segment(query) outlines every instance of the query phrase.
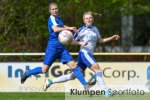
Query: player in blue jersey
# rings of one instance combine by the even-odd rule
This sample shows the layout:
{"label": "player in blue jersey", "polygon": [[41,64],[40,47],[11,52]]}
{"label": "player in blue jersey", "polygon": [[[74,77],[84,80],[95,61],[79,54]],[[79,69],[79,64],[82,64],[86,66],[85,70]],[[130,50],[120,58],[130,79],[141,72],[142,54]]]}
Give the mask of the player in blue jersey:
{"label": "player in blue jersey", "polygon": [[[56,3],[51,3],[49,6],[50,18],[49,16],[48,23],[49,35],[49,39],[48,41],[46,50],[44,60],[43,67],[37,67],[31,70],[26,71],[21,79],[21,83],[23,84],[26,80],[26,79],[32,75],[34,75],[48,72],[49,69],[52,64],[56,59],[60,59],[62,63],[67,64],[72,70],[72,71],[77,78],[82,84],[84,86],[88,85],[87,84],[84,78],[82,73],[81,72],[77,67],[77,65],[74,61],[72,57],[67,50],[58,40],[58,34],[63,30],[71,30],[76,32],[77,31],[76,27],[69,27],[64,25],[62,21],[61,17],[58,16],[59,9]],[[81,45],[86,45],[86,43],[84,42],[77,42],[74,44]]]}
{"label": "player in blue jersey", "polygon": [[[96,42],[103,43],[108,42],[112,40],[117,40],[119,39],[119,35],[114,35],[110,37],[106,38],[101,38],[101,36],[97,27],[92,25],[94,20],[92,12],[88,11],[90,12],[85,12],[83,16],[83,20],[85,24],[85,26],[81,27],[74,36],[74,40],[80,40],[82,42],[86,42],[89,44],[80,47],[80,49],[78,57],[78,63],[79,69],[83,72],[85,71],[87,67],[91,69],[94,73],[95,72],[96,81],[97,81],[101,89],[102,90],[107,91],[107,89],[102,78],[102,71],[100,67],[96,62],[95,58],[93,56],[94,49],[96,45]],[[75,75],[73,73],[68,75],[63,75],[59,77],[52,80],[48,79],[45,81],[44,86],[44,90],[46,91],[48,87],[50,87],[51,84],[57,83],[64,82],[75,79]],[[109,95],[108,93],[107,95]]]}

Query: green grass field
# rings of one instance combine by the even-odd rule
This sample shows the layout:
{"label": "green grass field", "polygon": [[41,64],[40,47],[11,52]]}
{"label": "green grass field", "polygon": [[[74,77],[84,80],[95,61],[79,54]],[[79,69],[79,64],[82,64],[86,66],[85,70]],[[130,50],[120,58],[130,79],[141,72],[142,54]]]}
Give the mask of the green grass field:
{"label": "green grass field", "polygon": [[42,92],[38,92],[34,93],[33,92],[31,93],[27,92],[29,93],[21,93],[23,92],[17,93],[13,93],[15,92],[9,93],[2,93],[1,91],[0,96],[0,100],[65,100],[65,93],[58,93],[44,92],[46,93]]}
{"label": "green grass field", "polygon": [[93,97],[87,96],[72,96],[68,94],[65,95],[65,93],[55,93],[47,92],[43,93],[45,92],[33,93],[21,93],[23,92],[19,93],[5,93],[1,92],[0,95],[0,100],[150,100],[150,93],[148,93],[142,96],[140,95],[124,95],[118,96],[116,95],[111,97],[97,96],[91,96]]}

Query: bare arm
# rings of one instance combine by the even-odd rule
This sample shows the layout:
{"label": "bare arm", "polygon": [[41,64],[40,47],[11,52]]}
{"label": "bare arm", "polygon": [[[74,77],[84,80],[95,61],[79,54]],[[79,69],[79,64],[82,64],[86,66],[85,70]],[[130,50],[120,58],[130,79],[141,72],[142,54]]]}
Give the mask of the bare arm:
{"label": "bare arm", "polygon": [[54,27],[53,25],[52,29],[55,31],[53,32],[60,32],[64,30],[71,30],[75,32],[77,31],[76,27],[70,27],[66,26],[62,27],[59,27],[55,25]]}
{"label": "bare arm", "polygon": [[113,35],[113,36],[106,38],[99,38],[98,41],[100,43],[104,43],[108,42],[112,40],[117,40],[121,37],[118,35]]}
{"label": "bare arm", "polygon": [[73,40],[72,43],[73,45],[77,45],[84,46],[88,44],[87,42],[79,42],[75,40]]}

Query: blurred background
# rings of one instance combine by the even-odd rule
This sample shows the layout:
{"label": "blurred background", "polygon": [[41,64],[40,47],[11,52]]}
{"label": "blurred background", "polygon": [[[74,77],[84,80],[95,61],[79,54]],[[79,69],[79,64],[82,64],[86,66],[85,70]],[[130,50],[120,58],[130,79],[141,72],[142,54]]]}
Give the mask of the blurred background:
{"label": "blurred background", "polygon": [[[121,37],[119,41],[113,41],[108,43],[102,44],[97,44],[95,51],[98,52],[150,52],[150,4],[149,0],[0,0],[0,53],[15,52],[45,52],[46,47],[48,39],[48,34],[49,34],[47,26],[47,21],[49,16],[48,5],[50,2],[54,2],[58,4],[60,11],[60,15],[63,19],[65,25],[71,26],[75,26],[78,28],[84,25],[83,23],[82,16],[85,11],[91,11],[97,13],[102,14],[102,16],[94,15],[95,23],[94,25],[98,27],[102,37],[108,37],[118,33]],[[70,46],[66,48],[68,48],[70,52],[76,52],[80,49],[76,46]]]}

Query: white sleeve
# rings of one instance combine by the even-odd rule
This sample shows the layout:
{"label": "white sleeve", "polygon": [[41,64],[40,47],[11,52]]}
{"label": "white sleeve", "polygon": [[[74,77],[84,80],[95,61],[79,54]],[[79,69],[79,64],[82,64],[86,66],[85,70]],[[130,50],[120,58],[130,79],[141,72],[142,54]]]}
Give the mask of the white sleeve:
{"label": "white sleeve", "polygon": [[97,27],[95,27],[96,35],[97,33],[97,38],[101,38],[101,36],[99,30],[98,31]]}
{"label": "white sleeve", "polygon": [[55,17],[51,16],[52,26],[57,26],[58,25],[55,19]]}

